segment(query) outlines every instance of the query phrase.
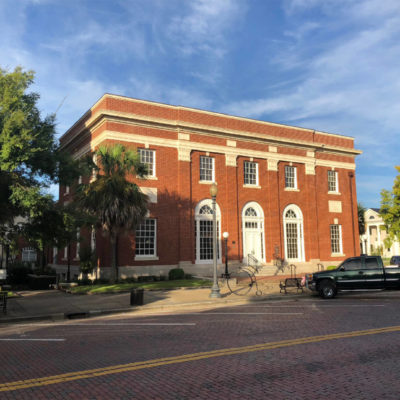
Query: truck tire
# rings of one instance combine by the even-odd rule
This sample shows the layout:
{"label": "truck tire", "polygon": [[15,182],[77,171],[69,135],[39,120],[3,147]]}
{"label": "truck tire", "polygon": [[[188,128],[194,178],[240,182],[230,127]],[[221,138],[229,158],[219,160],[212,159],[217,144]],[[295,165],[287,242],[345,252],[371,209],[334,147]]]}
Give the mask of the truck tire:
{"label": "truck tire", "polygon": [[336,287],[332,281],[328,280],[323,280],[319,285],[319,293],[322,298],[327,299],[331,299],[335,297],[337,293]]}

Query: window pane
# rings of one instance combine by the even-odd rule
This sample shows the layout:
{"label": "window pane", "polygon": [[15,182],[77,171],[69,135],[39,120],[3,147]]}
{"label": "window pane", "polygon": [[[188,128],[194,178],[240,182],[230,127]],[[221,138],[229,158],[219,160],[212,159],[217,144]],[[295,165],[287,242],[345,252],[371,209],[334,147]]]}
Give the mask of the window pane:
{"label": "window pane", "polygon": [[214,181],[214,159],[210,157],[201,156],[200,159],[200,180],[210,181]]}
{"label": "window pane", "polygon": [[297,223],[286,223],[286,229],[287,251],[287,258],[290,259],[297,259],[298,257],[298,242]]}
{"label": "window pane", "polygon": [[148,176],[154,176],[155,169],[154,166],[154,162],[155,158],[154,156],[155,150],[139,149],[140,158],[140,162],[146,165],[147,165],[148,171]]}
{"label": "window pane", "polygon": [[249,162],[245,161],[244,164],[244,184],[255,185],[259,184],[258,183],[258,178],[257,163],[253,162]]}
{"label": "window pane", "polygon": [[328,190],[331,191],[336,192],[337,190],[337,173],[334,171],[330,171],[332,170],[328,171]]}
{"label": "window pane", "polygon": [[341,229],[340,225],[331,225],[330,228],[331,248],[332,253],[341,253]]}
{"label": "window pane", "polygon": [[285,187],[290,188],[296,188],[296,171],[295,167],[291,166],[285,166]]}
{"label": "window pane", "polygon": [[137,227],[136,234],[136,244],[135,255],[148,255],[155,256],[156,254],[155,244],[156,240],[156,219],[145,219],[142,224]]}

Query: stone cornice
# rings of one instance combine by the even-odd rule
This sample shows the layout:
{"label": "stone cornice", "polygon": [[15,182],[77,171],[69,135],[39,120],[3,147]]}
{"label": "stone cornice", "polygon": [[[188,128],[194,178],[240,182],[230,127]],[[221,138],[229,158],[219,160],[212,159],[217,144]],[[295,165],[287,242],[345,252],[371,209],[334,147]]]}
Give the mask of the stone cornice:
{"label": "stone cornice", "polygon": [[[343,162],[319,159],[312,157],[302,156],[264,151],[256,151],[251,149],[237,148],[224,145],[218,145],[199,142],[175,139],[168,139],[129,133],[122,133],[117,131],[105,130],[91,141],[91,149],[95,148],[101,143],[107,140],[114,140],[124,142],[143,144],[148,144],[151,146],[156,146],[174,148],[178,149],[178,159],[182,161],[191,161],[190,155],[192,151],[201,151],[213,153],[223,154],[229,157],[228,165],[234,165],[233,160],[239,156],[252,157],[255,159],[265,159],[269,161],[269,167],[273,168],[279,161],[300,163],[310,165],[342,168],[354,170],[356,164]],[[307,173],[312,173],[310,167]]]}
{"label": "stone cornice", "polygon": [[[223,128],[218,128],[204,125],[151,117],[130,113],[117,112],[112,110],[100,110],[84,122],[84,127],[66,140],[68,131],[63,137],[64,139],[63,147],[66,147],[74,138],[80,134],[82,130],[89,130],[93,131],[95,127],[107,121],[111,121],[138,126],[151,126],[158,129],[168,130],[176,132],[185,132],[189,134],[197,134],[217,137],[230,140],[260,143],[277,146],[293,147],[309,151],[320,151],[349,156],[355,156],[362,153],[361,151],[349,148],[287,138],[270,135]],[[303,128],[292,128],[304,130]],[[308,130],[310,133],[315,131]]]}

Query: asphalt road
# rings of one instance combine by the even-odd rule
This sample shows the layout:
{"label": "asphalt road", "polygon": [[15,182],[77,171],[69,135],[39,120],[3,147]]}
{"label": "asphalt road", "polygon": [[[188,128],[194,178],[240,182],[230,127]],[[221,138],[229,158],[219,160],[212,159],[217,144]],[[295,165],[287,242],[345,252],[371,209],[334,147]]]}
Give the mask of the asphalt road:
{"label": "asphalt road", "polygon": [[190,312],[130,317],[124,316],[50,323],[23,324],[1,327],[0,336],[0,399],[285,399],[400,399],[400,292],[382,292],[359,295],[343,295],[333,300],[324,300],[314,297],[288,301],[259,302],[249,305]]}

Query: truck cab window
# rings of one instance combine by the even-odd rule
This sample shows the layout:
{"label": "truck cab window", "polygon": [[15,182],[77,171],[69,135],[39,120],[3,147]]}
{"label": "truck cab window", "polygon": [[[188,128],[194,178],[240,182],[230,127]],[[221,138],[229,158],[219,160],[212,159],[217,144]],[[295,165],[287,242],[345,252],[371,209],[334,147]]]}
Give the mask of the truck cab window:
{"label": "truck cab window", "polygon": [[368,269],[380,269],[380,267],[378,263],[376,258],[366,258],[365,261],[365,268]]}
{"label": "truck cab window", "polygon": [[361,261],[358,259],[350,259],[341,264],[340,268],[345,268],[343,269],[347,271],[354,270],[360,270],[361,268]]}

